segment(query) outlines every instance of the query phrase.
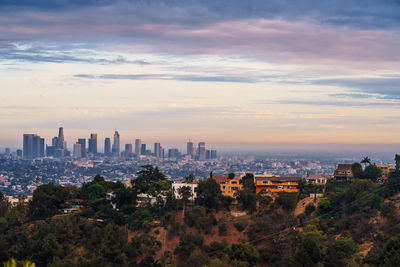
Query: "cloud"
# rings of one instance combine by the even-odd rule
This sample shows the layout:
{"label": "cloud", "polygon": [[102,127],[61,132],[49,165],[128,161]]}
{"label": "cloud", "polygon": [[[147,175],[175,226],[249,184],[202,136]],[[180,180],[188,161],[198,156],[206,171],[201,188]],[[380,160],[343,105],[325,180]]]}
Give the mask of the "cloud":
{"label": "cloud", "polygon": [[360,101],[344,101],[340,99],[320,100],[309,100],[287,100],[267,101],[262,103],[266,104],[270,104],[291,105],[299,105],[318,106],[322,106],[345,107],[391,107],[396,108],[400,107],[400,102],[396,101],[385,102],[381,101],[381,102],[376,101],[372,102]]}
{"label": "cloud", "polygon": [[245,83],[249,83],[260,82],[263,80],[258,80],[250,79],[245,77],[231,76],[220,76],[192,75],[163,74],[103,74],[99,75],[85,74],[77,74],[73,76],[78,78],[99,79],[111,79],[122,80],[120,79],[129,80],[172,80],[185,81],[208,82],[224,82]]}

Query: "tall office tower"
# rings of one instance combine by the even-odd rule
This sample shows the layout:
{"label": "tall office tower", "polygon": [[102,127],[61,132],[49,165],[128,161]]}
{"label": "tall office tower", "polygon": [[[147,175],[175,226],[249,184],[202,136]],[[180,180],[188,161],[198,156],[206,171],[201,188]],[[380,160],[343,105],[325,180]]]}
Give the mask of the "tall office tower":
{"label": "tall office tower", "polygon": [[82,155],[80,156],[85,157],[86,157],[86,139],[84,138],[79,138],[77,144],[78,142],[81,146],[81,153]]}
{"label": "tall office tower", "polygon": [[62,149],[66,149],[66,143],[64,139],[64,134],[63,127],[61,127],[59,128],[58,143],[57,148]]}
{"label": "tall office tower", "polygon": [[154,143],[154,155],[155,157],[160,158],[161,156],[161,148],[160,143]]}
{"label": "tall office tower", "polygon": [[108,156],[111,154],[111,142],[110,138],[105,138],[104,145],[104,153],[107,157]]}
{"label": "tall office tower", "polygon": [[165,151],[163,147],[160,147],[160,158],[165,158]]}
{"label": "tall office tower", "polygon": [[206,159],[211,159],[211,150],[206,150]]}
{"label": "tall office tower", "polygon": [[194,155],[194,147],[193,142],[189,142],[191,141],[187,142],[187,155],[192,155],[190,156]]}
{"label": "tall office tower", "polygon": [[76,158],[81,158],[82,156],[82,152],[81,145],[80,143],[76,143],[75,145],[74,143],[73,150],[73,157]]}
{"label": "tall office tower", "polygon": [[141,144],[141,152],[140,150],[141,154],[140,152],[141,155],[146,155],[147,153],[146,148],[146,144]]}
{"label": "tall office tower", "polygon": [[217,157],[217,151],[215,150],[211,150],[211,159],[216,159]]}
{"label": "tall office tower", "polygon": [[199,142],[198,144],[198,148],[197,152],[198,156],[198,160],[203,161],[206,159],[206,146],[204,142]]}
{"label": "tall office tower", "polygon": [[97,154],[97,134],[93,133],[90,135],[90,139],[88,141],[88,152],[90,153]]}
{"label": "tall office tower", "polygon": [[21,149],[17,149],[16,152],[17,157],[20,157],[20,159],[23,155],[23,151]]}
{"label": "tall office tower", "polygon": [[40,147],[39,156],[41,157],[45,157],[45,140],[44,138],[40,138]]}
{"label": "tall office tower", "polygon": [[136,139],[135,142],[135,153],[136,155],[140,155],[141,153],[141,139]]}
{"label": "tall office tower", "polygon": [[132,154],[133,150],[133,148],[132,144],[125,144],[125,154],[126,156],[130,154]]}
{"label": "tall office tower", "polygon": [[32,141],[32,158],[40,157],[40,136],[34,135],[33,134]]}
{"label": "tall office tower", "polygon": [[10,148],[5,148],[5,155],[7,155],[7,156],[11,154],[11,152]]}
{"label": "tall office tower", "polygon": [[23,137],[23,158],[26,159],[31,159],[33,156],[33,140],[32,140],[34,135],[32,134],[24,134]]}
{"label": "tall office tower", "polygon": [[115,131],[113,140],[112,153],[118,155],[119,157],[120,151],[120,136],[118,132],[119,131]]}

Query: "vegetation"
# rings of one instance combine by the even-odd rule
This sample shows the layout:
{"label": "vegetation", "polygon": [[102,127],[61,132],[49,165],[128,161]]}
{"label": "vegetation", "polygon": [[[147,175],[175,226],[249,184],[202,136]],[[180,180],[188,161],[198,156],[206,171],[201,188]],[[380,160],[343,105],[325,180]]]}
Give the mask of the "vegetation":
{"label": "vegetation", "polygon": [[[0,260],[6,266],[258,266],[400,266],[400,212],[396,204],[400,191],[400,156],[396,155],[396,168],[390,175],[386,184],[378,184],[374,177],[379,174],[371,163],[363,170],[360,163],[353,164],[353,172],[358,173],[355,181],[343,183],[328,182],[326,188],[301,182],[298,193],[256,194],[252,175],[248,174],[241,179],[243,190],[238,192],[236,202],[231,198],[222,196],[219,185],[211,178],[200,181],[197,190],[198,202],[191,203],[192,194],[189,187],[182,187],[179,191],[180,199],[175,199],[171,191],[171,182],[155,167],[147,165],[138,173],[138,177],[127,186],[119,182],[111,182],[98,175],[90,182],[79,188],[71,186],[66,187],[50,184],[38,186],[29,202],[21,201],[14,205],[9,204],[4,195],[0,193]],[[309,198],[303,214],[294,215],[299,199]],[[229,212],[230,208],[247,212],[246,216],[235,217]],[[316,192],[325,194],[317,201],[308,196]],[[143,193],[152,198],[152,202],[141,199]],[[368,251],[361,255],[362,248],[369,244]],[[190,183],[195,176],[188,176],[186,180]],[[179,215],[184,208],[184,216]]]}

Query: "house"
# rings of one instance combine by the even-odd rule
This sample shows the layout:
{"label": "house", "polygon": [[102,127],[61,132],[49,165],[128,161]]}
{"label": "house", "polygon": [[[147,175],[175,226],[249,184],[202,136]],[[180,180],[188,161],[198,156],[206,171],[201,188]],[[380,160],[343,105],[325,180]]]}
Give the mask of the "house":
{"label": "house", "polygon": [[381,178],[386,179],[389,177],[390,172],[394,170],[394,168],[392,164],[373,164],[380,169],[381,169]]}
{"label": "house", "polygon": [[192,195],[191,199],[189,200],[193,201],[197,198],[197,194],[196,190],[198,185],[198,181],[194,181],[191,183],[187,183],[183,181],[174,181],[172,184],[171,189],[176,199],[180,199],[182,198],[180,194],[179,193],[179,189],[186,186],[186,187],[190,187],[190,188]]}
{"label": "house", "polygon": [[[137,195],[137,207],[142,206],[146,206],[147,204],[154,205],[156,202],[157,204],[157,197],[153,196],[149,194],[143,193],[141,193]],[[166,196],[162,195],[159,195],[164,203],[165,206],[166,200]]]}
{"label": "house", "polygon": [[336,165],[335,163],[334,174],[334,180],[338,182],[349,181],[353,180],[354,177],[352,169],[352,164],[340,164]]}
{"label": "house", "polygon": [[273,177],[267,176],[258,176],[255,178],[256,192],[257,194],[261,192],[298,192],[298,187],[299,181],[302,179],[299,177],[281,177],[271,176]]}
{"label": "house", "polygon": [[324,185],[328,182],[327,181],[334,177],[332,175],[322,174],[308,174],[306,178],[304,179],[309,183],[310,183],[318,185]]}
{"label": "house", "polygon": [[213,176],[212,178],[220,185],[220,189],[223,196],[230,196],[228,197],[236,198],[236,197],[235,193],[240,190],[241,190],[243,186],[244,185],[240,184],[240,179],[236,177],[229,179],[228,177],[224,176]]}

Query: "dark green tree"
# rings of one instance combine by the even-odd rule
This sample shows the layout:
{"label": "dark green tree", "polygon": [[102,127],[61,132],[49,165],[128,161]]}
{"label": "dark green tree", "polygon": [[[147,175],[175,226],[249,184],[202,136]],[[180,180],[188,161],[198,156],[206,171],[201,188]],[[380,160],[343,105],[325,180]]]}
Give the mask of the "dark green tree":
{"label": "dark green tree", "polygon": [[208,179],[201,180],[198,185],[197,190],[197,196],[201,203],[203,205],[210,209],[214,208],[218,208],[217,203],[218,205],[217,200],[218,198],[221,194],[220,186],[215,180],[211,178],[206,178]]}
{"label": "dark green tree", "polygon": [[141,165],[141,170],[137,172],[137,178],[131,181],[133,188],[139,193],[146,193],[149,189],[151,183],[155,181],[164,180],[166,179],[166,177],[163,173],[159,171],[158,167],[154,167],[151,165],[143,165],[142,167]]}
{"label": "dark green tree", "polygon": [[352,170],[354,178],[361,178],[363,176],[363,172],[362,165],[360,163],[356,162],[352,164]]}

